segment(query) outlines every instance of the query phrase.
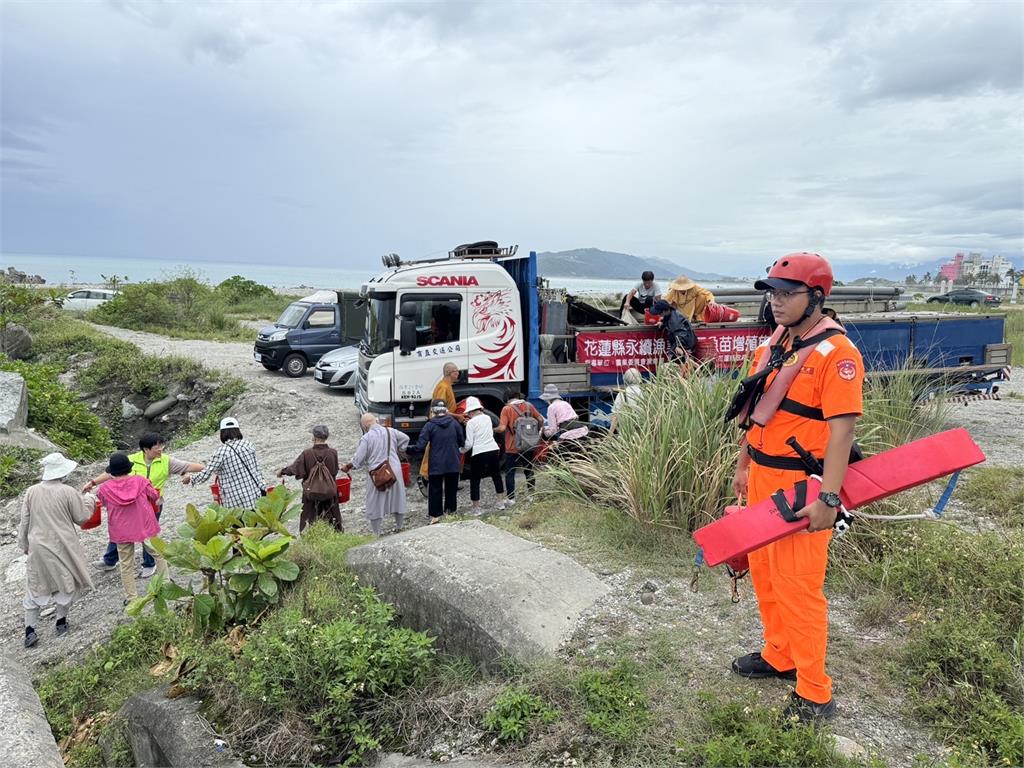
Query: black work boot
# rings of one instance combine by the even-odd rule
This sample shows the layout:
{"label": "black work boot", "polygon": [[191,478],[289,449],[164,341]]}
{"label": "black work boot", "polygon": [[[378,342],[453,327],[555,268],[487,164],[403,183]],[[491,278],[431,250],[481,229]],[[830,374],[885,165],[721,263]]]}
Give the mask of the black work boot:
{"label": "black work boot", "polygon": [[795,669],[782,671],[778,670],[764,660],[759,652],[754,652],[734,659],[731,666],[732,671],[741,676],[752,679],[769,678],[773,677],[796,682],[797,674]]}
{"label": "black work boot", "polygon": [[833,698],[824,704],[816,703],[804,698],[793,692],[787,705],[782,714],[783,721],[789,724],[804,724],[815,723],[831,719],[835,714],[837,708]]}
{"label": "black work boot", "polygon": [[26,626],[25,631],[24,647],[27,648],[34,646],[38,641],[38,637],[33,627],[29,626]]}

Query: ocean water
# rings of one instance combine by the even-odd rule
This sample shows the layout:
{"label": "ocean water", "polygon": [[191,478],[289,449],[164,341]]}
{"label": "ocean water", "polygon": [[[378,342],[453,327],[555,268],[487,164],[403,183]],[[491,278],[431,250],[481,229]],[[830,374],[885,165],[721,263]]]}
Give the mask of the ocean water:
{"label": "ocean water", "polygon": [[[363,269],[343,269],[297,264],[280,265],[198,261],[174,263],[159,261],[92,258],[58,255],[4,253],[0,258],[0,270],[12,266],[30,275],[39,274],[51,285],[101,285],[105,276],[117,275],[120,279],[135,282],[157,279],[188,269],[207,281],[216,284],[234,275],[239,275],[263,284],[278,288],[357,289],[370,278],[383,271],[383,267],[371,265]],[[552,288],[565,288],[571,293],[583,295],[618,294],[627,292],[637,282],[632,280],[565,277],[544,275]],[[735,287],[735,284],[706,284],[711,289]]]}

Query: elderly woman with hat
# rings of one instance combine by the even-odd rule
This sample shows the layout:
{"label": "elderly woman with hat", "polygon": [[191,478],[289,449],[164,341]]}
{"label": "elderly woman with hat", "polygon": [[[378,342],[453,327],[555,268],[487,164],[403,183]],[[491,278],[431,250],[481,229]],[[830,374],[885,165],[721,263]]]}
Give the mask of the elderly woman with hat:
{"label": "elderly woman with hat", "polygon": [[479,399],[473,396],[466,397],[464,410],[468,418],[465,428],[465,443],[462,450],[470,455],[470,496],[472,504],[471,512],[475,516],[481,515],[480,498],[480,487],[482,478],[486,476],[492,479],[497,497],[497,508],[501,510],[505,509],[505,490],[501,475],[500,456],[499,446],[494,437],[494,425],[490,416],[485,412]]}
{"label": "elderly woman with hat", "polygon": [[415,447],[410,447],[409,452],[423,454],[429,446],[430,454],[428,485],[428,511],[431,524],[439,523],[444,513],[454,514],[457,509],[457,498],[458,482],[461,471],[461,449],[465,442],[465,434],[462,426],[450,413],[445,400],[435,400],[431,409],[431,417],[420,433]]}
{"label": "elderly woman with hat", "polygon": [[125,452],[118,452],[111,455],[106,471],[110,478],[97,489],[97,496],[108,512],[108,528],[109,540],[117,545],[118,563],[126,603],[137,597],[134,560],[135,544],[140,543],[144,551],[149,553],[155,561],[156,575],[167,575],[167,562],[152,550],[145,540],[158,535],[161,531],[155,509],[160,494],[146,477],[132,474],[132,463]]}
{"label": "elderly woman with hat", "polygon": [[589,428],[584,424],[579,424],[577,414],[571,405],[561,397],[558,387],[553,384],[547,384],[539,397],[548,403],[546,422],[544,433],[550,440],[558,442],[583,438],[589,434]]}
{"label": "elderly woman with hat", "polygon": [[77,467],[77,463],[58,453],[51,453],[39,461],[42,466],[41,481],[28,489],[24,497],[18,535],[19,546],[28,556],[26,568],[26,591],[23,603],[25,614],[25,647],[32,647],[38,640],[36,628],[42,609],[55,604],[56,635],[61,636],[68,631],[67,613],[79,593],[92,588],[88,565],[75,526],[89,520],[96,499],[90,494],[81,494],[63,480]]}

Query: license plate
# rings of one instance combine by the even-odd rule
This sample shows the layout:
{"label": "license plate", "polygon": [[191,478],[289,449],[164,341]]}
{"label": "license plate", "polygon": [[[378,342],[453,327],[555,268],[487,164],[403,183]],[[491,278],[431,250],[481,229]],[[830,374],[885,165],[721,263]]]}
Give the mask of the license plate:
{"label": "license plate", "polygon": [[254,352],[254,360],[257,362],[262,362],[262,357],[260,353],[258,352]]}
{"label": "license plate", "polygon": [[325,371],[316,370],[314,373],[315,380],[320,381],[327,381],[327,375]]}

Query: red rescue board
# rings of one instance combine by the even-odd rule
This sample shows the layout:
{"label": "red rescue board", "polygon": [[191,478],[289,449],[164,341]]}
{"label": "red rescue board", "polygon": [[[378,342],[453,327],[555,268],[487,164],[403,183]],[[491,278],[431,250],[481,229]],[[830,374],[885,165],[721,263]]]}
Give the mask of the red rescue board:
{"label": "red rescue board", "polygon": [[[965,429],[958,428],[920,439],[851,464],[839,495],[848,511],[985,461],[984,454]],[[694,539],[703,549],[705,563],[710,567],[740,557],[788,535],[805,529],[809,524],[805,517],[791,523],[784,520],[774,501],[770,498],[731,513],[694,532]],[[820,489],[820,481],[808,477],[807,500],[816,499]],[[792,488],[784,493],[791,505],[796,491]]]}

